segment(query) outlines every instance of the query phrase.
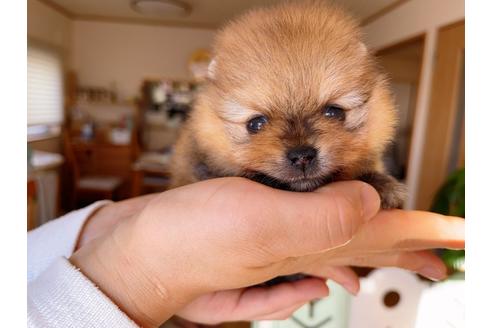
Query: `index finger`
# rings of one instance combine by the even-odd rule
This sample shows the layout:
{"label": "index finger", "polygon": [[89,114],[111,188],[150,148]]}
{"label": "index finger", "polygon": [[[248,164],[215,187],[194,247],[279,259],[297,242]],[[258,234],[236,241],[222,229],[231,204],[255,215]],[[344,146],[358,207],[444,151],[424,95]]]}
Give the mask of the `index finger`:
{"label": "index finger", "polygon": [[389,210],[379,212],[374,218],[363,227],[359,231],[351,241],[339,251],[353,251],[358,249],[366,254],[393,251],[411,251],[438,248],[457,249],[463,249],[465,244],[465,234],[464,219],[456,217],[442,215],[430,212],[417,211]]}

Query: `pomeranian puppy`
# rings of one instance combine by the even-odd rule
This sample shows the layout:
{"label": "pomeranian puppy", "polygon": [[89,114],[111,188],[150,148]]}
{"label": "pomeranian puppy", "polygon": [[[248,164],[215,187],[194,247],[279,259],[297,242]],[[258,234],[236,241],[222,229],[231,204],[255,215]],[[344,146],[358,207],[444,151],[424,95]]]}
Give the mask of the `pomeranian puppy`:
{"label": "pomeranian puppy", "polygon": [[383,151],[392,140],[396,123],[395,107],[385,77],[361,40],[361,34],[355,21],[339,8],[319,1],[285,3],[273,7],[253,10],[232,21],[217,34],[213,50],[214,59],[209,67],[209,80],[200,94],[175,146],[172,162],[172,186],[176,187],[206,179],[231,176],[245,177],[273,187],[293,191],[310,191],[333,181],[359,179],[372,185],[380,193],[382,208],[400,208],[405,198],[405,187],[385,172],[382,161]]}

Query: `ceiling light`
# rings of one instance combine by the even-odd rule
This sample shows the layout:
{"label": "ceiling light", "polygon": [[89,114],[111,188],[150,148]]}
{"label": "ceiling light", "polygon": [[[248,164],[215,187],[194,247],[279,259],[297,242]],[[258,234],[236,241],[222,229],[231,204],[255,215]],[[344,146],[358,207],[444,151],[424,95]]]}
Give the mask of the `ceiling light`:
{"label": "ceiling light", "polygon": [[132,0],[130,4],[132,9],[139,13],[150,16],[159,17],[166,17],[179,16],[183,17],[189,15],[191,12],[191,6],[183,1],[177,0]]}

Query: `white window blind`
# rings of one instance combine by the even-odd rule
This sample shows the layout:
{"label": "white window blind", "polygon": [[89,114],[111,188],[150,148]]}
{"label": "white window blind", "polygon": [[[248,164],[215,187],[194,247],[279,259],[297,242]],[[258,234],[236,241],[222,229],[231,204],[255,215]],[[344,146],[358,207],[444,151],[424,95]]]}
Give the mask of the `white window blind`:
{"label": "white window blind", "polygon": [[63,118],[63,73],[61,56],[56,51],[43,46],[38,46],[35,44],[28,44],[27,55],[27,125],[46,124],[58,124],[62,122]]}

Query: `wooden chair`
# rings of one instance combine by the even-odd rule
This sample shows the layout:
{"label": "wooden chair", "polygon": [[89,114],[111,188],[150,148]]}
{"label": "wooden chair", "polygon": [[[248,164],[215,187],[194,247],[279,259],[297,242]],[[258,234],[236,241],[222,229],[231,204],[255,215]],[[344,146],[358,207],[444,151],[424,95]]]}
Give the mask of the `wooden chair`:
{"label": "wooden chair", "polygon": [[89,175],[81,174],[80,167],[74,151],[71,137],[69,133],[64,133],[64,148],[66,160],[67,163],[70,167],[73,185],[72,192],[70,199],[71,207],[76,208],[80,195],[85,194],[91,194],[106,199],[113,199],[118,188],[120,188],[124,181],[121,177],[117,176],[93,174]]}

